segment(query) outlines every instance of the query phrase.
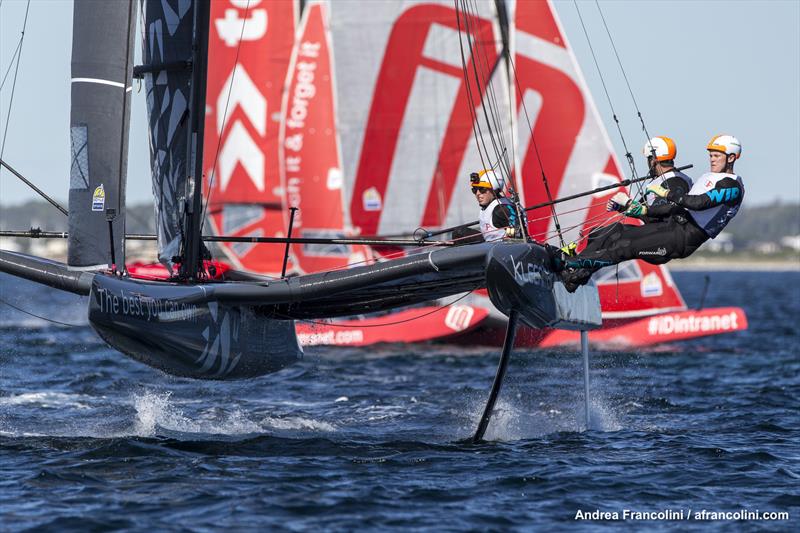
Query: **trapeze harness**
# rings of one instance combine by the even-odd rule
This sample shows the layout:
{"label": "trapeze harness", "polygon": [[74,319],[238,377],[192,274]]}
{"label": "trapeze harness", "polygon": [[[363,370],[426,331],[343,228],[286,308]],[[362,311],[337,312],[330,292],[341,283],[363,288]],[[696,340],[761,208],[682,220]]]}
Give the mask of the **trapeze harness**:
{"label": "trapeze harness", "polygon": [[667,198],[670,205],[664,209],[667,218],[652,221],[640,226],[628,225],[619,223],[596,229],[589,236],[587,247],[576,257],[566,262],[567,267],[586,269],[591,273],[603,267],[632,259],[640,259],[652,264],[663,264],[672,259],[688,257],[704,242],[710,238],[715,238],[737,213],[744,195],[743,181],[738,175],[725,173],[706,173],[687,192],[670,189]]}
{"label": "trapeze harness", "polygon": [[[659,197],[655,195],[651,195],[646,197],[644,201],[648,209],[648,214],[639,218],[646,223],[650,223],[663,220],[669,217],[675,217],[680,223],[685,223],[689,216],[686,210],[675,205],[665,198]],[[671,170],[655,178],[651,183],[660,185],[664,188],[678,193],[682,195],[688,194],[693,185],[691,177],[679,171]]]}
{"label": "trapeze harness", "polygon": [[485,241],[494,241],[502,239],[506,236],[505,227],[517,228],[516,214],[513,202],[505,197],[501,197],[494,200],[484,208],[481,209],[479,217],[479,227]]}
{"label": "trapeze harness", "polygon": [[[670,170],[658,176],[650,183],[659,185],[669,190],[683,190],[687,193],[693,186],[693,180],[687,175],[682,172],[674,170]],[[659,200],[663,202],[668,200],[654,195],[646,197],[646,203],[648,207],[659,204]]]}

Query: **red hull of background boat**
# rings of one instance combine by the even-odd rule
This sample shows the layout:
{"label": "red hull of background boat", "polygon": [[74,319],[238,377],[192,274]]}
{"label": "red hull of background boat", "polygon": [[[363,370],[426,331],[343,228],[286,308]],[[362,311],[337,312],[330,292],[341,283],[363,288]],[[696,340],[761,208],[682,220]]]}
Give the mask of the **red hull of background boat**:
{"label": "red hull of background boat", "polygon": [[[326,322],[297,322],[296,329],[300,343],[305,346],[323,345],[340,346],[365,346],[381,343],[403,343],[447,340],[456,343],[499,346],[504,339],[505,321],[492,316],[491,310],[481,305],[455,304],[447,307],[427,306],[393,312],[382,316]],[[643,347],[707,336],[746,330],[749,325],[744,311],[737,307],[724,307],[662,313],[637,318],[605,320],[603,328],[589,332],[590,340],[595,346],[622,348]],[[543,348],[579,345],[579,333],[570,331],[521,328],[517,336],[517,346]],[[127,266],[131,277],[145,279],[167,279],[167,270],[160,264],[135,263]],[[223,263],[213,262],[219,275],[230,268]]]}
{"label": "red hull of background boat", "polygon": [[[459,309],[460,323],[456,327],[450,311],[438,308],[441,312],[431,313],[436,307],[427,307],[404,311],[380,317],[336,322],[332,325],[297,323],[298,338],[303,345],[362,346],[378,343],[401,343],[443,340],[459,344],[500,346],[503,340],[506,324],[489,316],[489,311],[479,306],[456,306],[470,309],[469,318],[464,319],[467,313]],[[667,313],[626,321],[612,321],[602,328],[590,332],[589,337],[593,346],[611,348],[636,348],[746,330],[748,325],[744,310],[736,307],[725,307]],[[536,330],[521,327],[517,335],[516,346],[547,348],[579,346],[579,332],[560,330]],[[387,323],[392,325],[378,327]]]}

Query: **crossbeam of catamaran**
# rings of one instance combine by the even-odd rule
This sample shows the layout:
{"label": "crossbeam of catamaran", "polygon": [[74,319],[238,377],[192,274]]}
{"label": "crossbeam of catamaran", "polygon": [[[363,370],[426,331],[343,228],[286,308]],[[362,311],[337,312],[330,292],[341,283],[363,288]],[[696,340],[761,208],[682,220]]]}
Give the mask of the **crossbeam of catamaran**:
{"label": "crossbeam of catamaran", "polygon": [[[527,212],[583,197],[592,195],[600,192],[626,186],[654,178],[650,175],[641,177],[626,179],[616,183],[600,187],[572,195],[536,204],[523,209]],[[420,242],[425,242],[424,239],[454,231],[458,229],[465,228],[476,225],[481,221],[476,220],[470,222],[446,228],[432,232],[425,231],[420,238]],[[674,169],[680,171],[692,168],[693,164],[689,164]]]}
{"label": "crossbeam of catamaran", "polygon": [[[203,241],[210,242],[260,243],[265,244],[329,244],[383,246],[408,246],[412,247],[429,246],[453,246],[457,243],[451,241],[422,241],[407,239],[384,239],[379,237],[369,238],[338,238],[274,237],[228,236],[211,235],[202,237]],[[27,231],[0,231],[0,237],[33,238],[69,238],[69,232],[44,231],[35,228]],[[157,236],[153,234],[125,234],[125,240],[153,241],[157,240]]]}

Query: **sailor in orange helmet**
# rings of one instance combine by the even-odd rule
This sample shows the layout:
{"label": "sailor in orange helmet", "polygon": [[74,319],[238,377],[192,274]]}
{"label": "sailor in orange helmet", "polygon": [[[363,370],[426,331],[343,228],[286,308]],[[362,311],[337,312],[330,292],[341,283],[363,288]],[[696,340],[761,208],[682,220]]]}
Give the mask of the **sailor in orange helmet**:
{"label": "sailor in orange helmet", "polygon": [[[650,175],[653,179],[650,184],[660,185],[664,188],[682,194],[687,194],[693,185],[692,179],[687,175],[675,169],[675,161],[677,154],[677,148],[673,139],[665,136],[657,136],[648,140],[641,151],[648,161]],[[641,202],[631,199],[625,192],[617,192],[608,203],[608,210],[623,212],[628,216],[638,218],[646,222],[658,220],[671,216],[682,216],[679,210],[675,210],[666,199],[659,197],[654,194],[646,195]]]}
{"label": "sailor in orange helmet", "polygon": [[[636,226],[619,224],[605,234],[598,234],[579,255],[571,257],[560,257],[553,263],[556,268],[562,267],[562,279],[568,291],[573,292],[581,285],[587,283],[593,273],[601,268],[632,259],[641,259],[652,264],[664,264],[672,259],[688,257],[709,238],[715,238],[737,213],[744,195],[743,179],[734,173],[734,164],[741,154],[741,144],[734,136],[718,135],[713,137],[707,146],[711,171],[705,174],[687,191],[685,187],[672,187],[666,180],[648,185],[645,197],[650,194],[667,201],[651,206],[616,196],[609,202],[609,210],[624,208],[624,212],[641,218],[648,217],[647,224]],[[594,233],[611,227],[599,228]]]}

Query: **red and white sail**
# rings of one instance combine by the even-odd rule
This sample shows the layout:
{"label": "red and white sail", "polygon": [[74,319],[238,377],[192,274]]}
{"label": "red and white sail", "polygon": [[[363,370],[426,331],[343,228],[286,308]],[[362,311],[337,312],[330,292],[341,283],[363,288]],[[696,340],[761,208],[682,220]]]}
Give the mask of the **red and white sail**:
{"label": "red and white sail", "polygon": [[[272,237],[285,236],[287,205],[281,178],[279,143],[284,85],[293,49],[299,6],[295,0],[271,1],[226,0],[211,2],[204,153],[205,191],[212,177],[208,212],[214,231],[219,234],[239,236]],[[221,247],[230,261],[238,268],[270,274],[280,273],[283,258],[283,245],[256,245],[244,243],[222,243]]]}
{"label": "red and white sail", "polygon": [[[291,207],[299,207],[292,232],[296,236],[376,235],[409,234],[417,227],[435,229],[476,219],[478,209],[466,179],[471,171],[497,165],[497,150],[491,146],[485,111],[497,118],[492,127],[503,147],[524,205],[547,201],[542,176],[546,174],[552,196],[560,197],[621,181],[620,165],[551,1],[470,2],[473,12],[460,21],[452,0],[348,1],[230,0],[212,2],[205,153],[206,177],[214,176],[209,210],[214,231],[228,235],[285,236]],[[666,267],[632,261],[596,273],[604,317],[614,325],[639,317],[687,308]],[[558,212],[565,239],[582,242],[591,229],[619,215],[606,213],[604,204],[616,189],[560,205]],[[366,247],[290,246],[289,272],[303,273],[341,268],[372,255]],[[285,246],[232,244],[222,246],[234,266],[270,275],[280,272]],[[549,207],[529,213],[529,232],[539,241],[557,242]],[[503,55],[502,17],[508,21],[507,41],[515,69],[511,73]],[[419,319],[409,323],[416,333],[394,328],[391,339],[407,340],[423,329]],[[476,294],[469,301],[476,309],[485,308],[496,317],[487,297]],[[466,82],[462,60],[470,67]],[[484,109],[490,92],[492,110]],[[386,339],[377,327],[374,338]]]}
{"label": "red and white sail", "polygon": [[[374,2],[369,9],[355,9],[351,2],[331,3],[331,30],[337,76],[339,123],[351,221],[364,234],[408,233],[418,226],[434,228],[475,219],[478,209],[466,183],[469,172],[497,162],[479,159],[470,104],[475,105],[483,142],[489,142],[479,91],[467,89],[462,68],[462,48],[468,65],[472,60],[463,29],[460,37],[455,8],[451,2],[411,1],[407,2]],[[511,76],[499,59],[502,43],[495,2],[478,3],[470,29],[475,38],[478,72],[484,86],[490,78],[501,128],[506,134],[507,157],[516,163],[517,186],[526,205],[547,201],[542,178],[543,171],[556,198],[621,180],[618,162],[589,90],[550,2],[506,2],[510,17],[510,39],[515,69]],[[666,268],[637,261],[620,267],[619,276],[600,284],[601,301],[607,318],[642,315],[686,307]],[[578,240],[592,228],[610,220],[603,207],[612,190],[603,195],[579,199],[558,209],[567,240]],[[531,235],[541,241],[555,236],[549,208],[529,213]],[[508,79],[514,82],[509,92]]]}
{"label": "red and white sail", "polygon": [[[335,238],[347,235],[343,204],[344,179],[336,123],[336,107],[330,42],[326,24],[328,7],[320,1],[305,5],[289,68],[283,104],[280,146],[281,180],[285,196],[285,204],[290,208],[297,208],[293,223],[293,236],[315,238]],[[330,244],[292,244],[290,253],[298,273],[307,273],[342,268],[357,260],[350,246]]]}
{"label": "red and white sail", "polygon": [[[461,222],[475,217],[474,200],[463,183],[465,168],[477,168],[480,162],[475,151],[470,99],[464,79],[456,11],[451,0],[437,1],[374,2],[357,7],[351,2],[331,2],[331,30],[337,76],[339,125],[352,224],[364,234],[392,234],[412,231],[419,226],[434,227],[444,225],[446,221]],[[474,29],[483,56],[488,58],[488,70],[498,61],[501,42],[494,3],[480,2]],[[472,104],[479,104],[479,94],[471,95]]]}

